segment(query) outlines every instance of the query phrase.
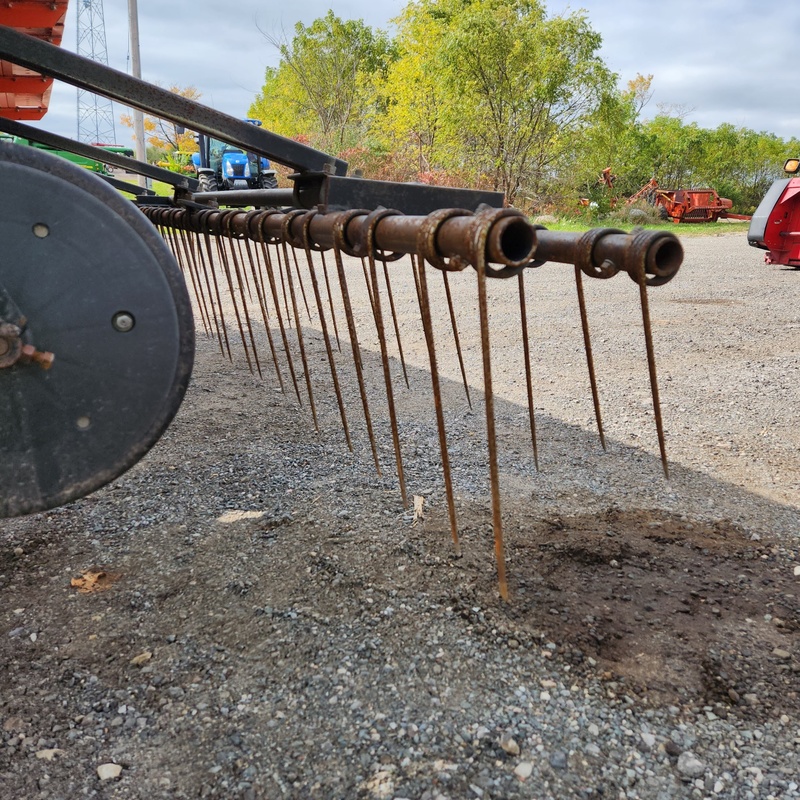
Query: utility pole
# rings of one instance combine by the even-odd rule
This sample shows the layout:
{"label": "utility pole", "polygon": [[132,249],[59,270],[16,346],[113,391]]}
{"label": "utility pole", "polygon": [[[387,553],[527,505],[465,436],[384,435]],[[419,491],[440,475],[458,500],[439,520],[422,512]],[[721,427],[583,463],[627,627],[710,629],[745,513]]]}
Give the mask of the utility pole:
{"label": "utility pole", "polygon": [[[133,78],[142,79],[139,39],[138,12],[138,0],[128,0],[130,46],[131,54],[131,66]],[[133,114],[136,158],[141,161],[146,162],[146,148],[144,122],[144,116],[142,110],[134,109]],[[147,185],[146,177],[139,175],[139,183],[142,187]]]}
{"label": "utility pole", "polygon": [[[89,143],[116,144],[116,139],[113,106],[112,101],[80,88],[77,91],[77,138],[79,142]],[[77,54],[108,66],[108,60],[102,0],[77,0]]]}

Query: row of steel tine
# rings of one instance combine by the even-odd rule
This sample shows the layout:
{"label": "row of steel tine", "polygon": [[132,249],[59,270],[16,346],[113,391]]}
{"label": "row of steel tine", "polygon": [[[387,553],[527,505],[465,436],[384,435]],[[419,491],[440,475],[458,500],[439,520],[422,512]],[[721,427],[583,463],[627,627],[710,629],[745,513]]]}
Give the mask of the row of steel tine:
{"label": "row of steel tine", "polygon": [[[362,227],[363,240],[356,246],[347,237],[348,224],[363,211],[339,212],[330,227],[332,240],[322,245],[312,240],[311,229],[316,212],[294,211],[282,216],[280,228],[249,224],[262,212],[249,212],[243,226],[241,210],[198,212],[154,206],[143,208],[172,250],[193,293],[200,323],[207,336],[216,338],[222,355],[233,360],[232,337],[238,336],[250,371],[263,377],[264,364],[256,346],[256,320],[260,317],[266,333],[273,370],[282,392],[289,383],[298,403],[309,407],[315,431],[320,428],[303,328],[305,319],[312,321],[312,307],[318,318],[346,445],[354,450],[334,351],[341,353],[343,335],[335,309],[341,300],[368,438],[376,471],[382,474],[365,381],[362,355],[344,255],[358,257],[378,338],[398,484],[404,507],[409,507],[389,349],[395,346],[406,387],[410,387],[389,265],[404,254],[382,251],[375,235],[383,219],[398,213],[383,209],[370,215]],[[418,219],[415,251],[409,254],[428,356],[451,535],[457,555],[460,548],[453,481],[449,455],[426,264],[435,267],[443,282],[449,321],[467,403],[472,406],[449,273],[470,266],[476,270],[494,539],[500,595],[508,600],[504,550],[487,297],[487,277],[516,277],[533,460],[538,471],[539,464],[524,276],[526,268],[542,262],[521,263],[503,271],[488,264],[487,237],[503,211],[473,215],[473,248],[469,259],[443,257],[436,244],[437,233],[446,220],[469,213],[447,209]],[[575,265],[575,280],[595,415],[602,447],[606,447],[594,367],[582,278],[585,270]],[[639,282],[652,393],[664,474],[667,469],[644,274]],[[335,303],[331,276],[335,271],[340,296]],[[302,368],[296,364],[290,339],[294,337]]]}

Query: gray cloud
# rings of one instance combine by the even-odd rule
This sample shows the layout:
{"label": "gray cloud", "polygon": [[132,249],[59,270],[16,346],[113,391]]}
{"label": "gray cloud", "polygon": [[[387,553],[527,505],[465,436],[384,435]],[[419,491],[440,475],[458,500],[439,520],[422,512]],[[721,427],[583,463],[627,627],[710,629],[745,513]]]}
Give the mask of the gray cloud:
{"label": "gray cloud", "polygon": [[[645,117],[656,113],[658,104],[671,104],[694,110],[685,118],[704,127],[714,127],[725,122],[754,129],[772,132],[784,138],[800,136],[792,101],[795,81],[796,33],[800,26],[800,3],[769,4],[740,0],[672,0],[666,3],[641,0],[584,0],[571,7],[587,9],[592,27],[603,35],[602,54],[610,68],[619,74],[623,84],[638,74],[653,75],[653,99],[644,112]],[[563,12],[566,6],[550,0],[547,7],[551,13]]]}

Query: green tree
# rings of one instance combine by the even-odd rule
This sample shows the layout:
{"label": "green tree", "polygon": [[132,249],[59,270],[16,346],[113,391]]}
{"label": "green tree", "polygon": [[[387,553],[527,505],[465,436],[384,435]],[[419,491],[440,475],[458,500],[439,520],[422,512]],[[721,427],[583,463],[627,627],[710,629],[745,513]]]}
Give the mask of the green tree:
{"label": "green tree", "polygon": [[[652,75],[638,77],[628,82],[626,91],[608,91],[604,94],[587,127],[580,145],[580,152],[571,175],[564,174],[565,185],[581,189],[579,194],[603,205],[611,205],[613,199],[632,195],[652,177],[651,168],[642,158],[641,128],[639,114],[651,95]],[[607,168],[611,170],[614,176],[613,191],[597,178]]]}
{"label": "green tree", "polygon": [[511,203],[521,193],[538,197],[550,186],[556,166],[574,151],[575,137],[588,123],[604,92],[613,88],[614,78],[597,54],[602,40],[591,28],[583,12],[548,18],[540,0],[418,0],[409,4],[398,22],[399,57],[390,74],[392,104],[387,121],[397,138],[410,137],[418,144],[420,163],[455,171],[470,170],[476,181],[485,174],[493,187],[504,192]]}
{"label": "green tree", "polygon": [[[158,154],[158,158],[170,155],[176,151],[191,152],[198,150],[193,133],[174,123],[163,119],[151,116],[144,116],[145,145],[147,149],[153,148],[153,152]],[[181,87],[173,84],[168,90],[187,99],[196,101],[200,99],[202,95],[195,86]],[[134,125],[133,115],[129,111],[120,115],[120,123],[126,127],[133,129]]]}
{"label": "green tree", "polygon": [[710,132],[701,173],[707,183],[714,187],[720,194],[733,200],[735,208],[746,213],[753,211],[773,181],[782,175],[782,164],[791,151],[790,144],[773,134],[741,128],[725,123]]}
{"label": "green tree", "polygon": [[440,17],[423,12],[419,4],[411,2],[397,19],[398,31],[395,41],[397,57],[389,66],[380,90],[387,99],[385,112],[374,127],[374,133],[395,155],[409,174],[433,171],[442,166],[439,151],[443,148],[442,116],[447,100],[442,74],[444,66],[441,49],[436,45],[446,33],[446,25]]}
{"label": "green tree", "polygon": [[786,157],[797,149],[797,140],[787,142],[774,134],[736,127],[729,123],[723,123],[715,129],[700,128],[696,123],[686,124],[681,117],[661,113],[640,126],[639,133],[641,162],[647,164],[663,189],[679,189],[709,187],[733,201],[735,211],[751,214],[773,181],[782,175],[782,164]]}
{"label": "green tree", "polygon": [[249,115],[262,120],[266,127],[284,135],[308,137],[315,145],[332,152],[338,152],[356,143],[364,136],[371,118],[381,101],[376,91],[376,78],[384,73],[392,55],[391,42],[385,33],[373,30],[360,20],[343,21],[330,10],[325,17],[317,19],[309,27],[297,22],[291,42],[271,40],[281,53],[278,68],[267,68],[264,85],[249,111]]}

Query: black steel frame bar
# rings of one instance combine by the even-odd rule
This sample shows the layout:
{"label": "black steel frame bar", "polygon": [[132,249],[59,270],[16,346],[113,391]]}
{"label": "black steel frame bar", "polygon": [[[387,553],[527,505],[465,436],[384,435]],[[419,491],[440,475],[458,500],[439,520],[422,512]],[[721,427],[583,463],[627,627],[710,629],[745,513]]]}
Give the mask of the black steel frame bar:
{"label": "black steel frame bar", "polygon": [[96,173],[97,177],[105,181],[110,185],[119,190],[138,197],[151,198],[156,196],[156,192],[152,190],[127,181],[121,180],[111,176]]}
{"label": "black steel frame bar", "polygon": [[5,26],[0,26],[0,58],[119,102],[243,148],[300,171],[322,171],[327,169],[338,175],[346,175],[348,163],[300,143],[209,108],[203,105],[131,76]]}

